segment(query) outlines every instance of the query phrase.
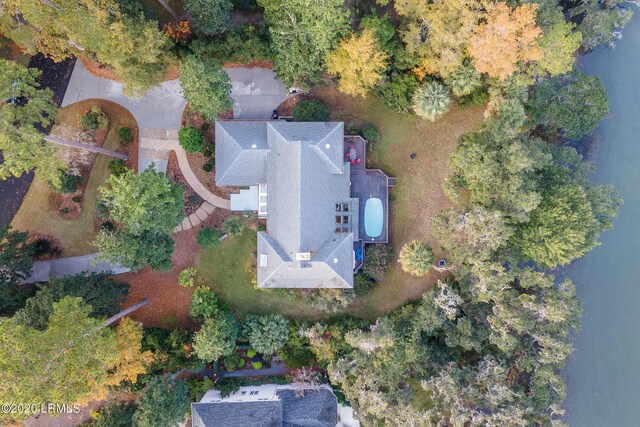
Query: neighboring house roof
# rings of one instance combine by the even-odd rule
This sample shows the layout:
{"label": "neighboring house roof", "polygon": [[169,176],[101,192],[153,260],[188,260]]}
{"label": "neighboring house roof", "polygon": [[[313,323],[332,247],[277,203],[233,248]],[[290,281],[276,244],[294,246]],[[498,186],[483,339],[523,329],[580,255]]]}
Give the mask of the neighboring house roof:
{"label": "neighboring house roof", "polygon": [[192,427],[229,427],[233,426],[254,427],[283,427],[283,406],[281,401],[273,400],[275,401],[257,402],[259,401],[248,402],[192,403]]}
{"label": "neighboring house roof", "polygon": [[278,390],[277,395],[281,399],[283,407],[283,427],[335,427],[338,422],[337,407],[337,400],[334,394],[330,391],[326,389],[321,389],[316,391],[306,391],[303,398],[296,398],[293,390]]}
{"label": "neighboring house roof", "polygon": [[266,133],[267,122],[251,121],[227,122],[216,122],[215,132],[216,144],[216,184],[222,186],[248,186],[266,183],[266,159],[268,151]]}
{"label": "neighboring house roof", "polygon": [[353,284],[353,233],[336,231],[336,204],[350,202],[350,164],[344,161],[343,123],[312,123],[228,121],[216,123],[216,181],[218,185],[246,185],[267,184],[268,211],[266,232],[258,233],[258,257],[264,257],[264,262],[258,262],[258,287],[331,288],[351,288]]}
{"label": "neighboring house roof", "polygon": [[199,403],[192,403],[192,427],[199,427],[335,427],[338,422],[338,410],[337,399],[329,387],[323,387],[318,390],[306,391],[303,397],[296,397],[295,392],[288,385],[280,386],[267,385],[254,387],[241,387],[241,390],[259,390],[266,387],[268,396],[260,395],[261,400],[257,400],[239,401],[234,399],[234,395],[209,401],[204,400]]}

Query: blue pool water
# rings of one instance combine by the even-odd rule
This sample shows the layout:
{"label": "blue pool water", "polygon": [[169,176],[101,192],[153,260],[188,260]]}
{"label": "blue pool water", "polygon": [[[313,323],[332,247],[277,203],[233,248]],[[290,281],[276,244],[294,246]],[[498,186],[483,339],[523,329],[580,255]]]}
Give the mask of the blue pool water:
{"label": "blue pool water", "polygon": [[364,219],[365,233],[370,237],[374,238],[380,236],[382,232],[384,223],[384,218],[383,205],[381,200],[377,198],[369,198],[366,202],[364,212]]}

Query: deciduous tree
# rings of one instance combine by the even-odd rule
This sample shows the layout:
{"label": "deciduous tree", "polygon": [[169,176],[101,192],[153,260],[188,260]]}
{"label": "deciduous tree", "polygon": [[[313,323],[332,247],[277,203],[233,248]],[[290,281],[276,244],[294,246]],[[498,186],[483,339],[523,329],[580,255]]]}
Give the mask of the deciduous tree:
{"label": "deciduous tree", "polygon": [[231,87],[228,76],[222,69],[219,63],[212,59],[208,59],[195,55],[189,55],[182,62],[180,68],[181,72],[180,79],[180,84],[183,89],[185,97],[189,102],[191,108],[205,117],[210,120],[216,120],[219,114],[231,109],[233,104],[230,98],[231,92]]}
{"label": "deciduous tree", "polygon": [[55,148],[43,140],[44,135],[42,130],[51,124],[57,111],[57,107],[52,98],[54,94],[48,89],[41,89],[37,79],[41,73],[36,69],[28,69],[18,63],[0,59],[0,95],[3,101],[0,107],[0,150],[4,159],[0,166],[0,179],[5,179],[11,176],[19,176],[34,169],[41,178],[51,182],[56,186],[60,186],[60,177],[59,170],[65,166],[56,154]]}
{"label": "deciduous tree", "polygon": [[0,225],[0,309],[3,311],[9,309],[15,309],[19,302],[23,298],[18,298],[17,291],[17,286],[21,281],[29,276],[33,264],[30,258],[34,249],[32,244],[27,243],[28,234],[24,232],[12,231],[9,227]]}
{"label": "deciduous tree", "polygon": [[193,350],[200,360],[207,362],[215,361],[221,357],[232,354],[236,346],[236,341],[239,330],[239,326],[237,322],[230,313],[221,311],[212,315],[211,317],[206,318],[200,329],[195,333],[193,343]]}
{"label": "deciduous tree", "polygon": [[233,3],[228,0],[186,0],[184,4],[186,9],[195,21],[195,29],[203,34],[211,36],[224,32],[229,26],[231,22],[231,11],[233,8]]}
{"label": "deciduous tree", "polygon": [[274,71],[287,85],[313,83],[321,77],[324,67],[325,56],[336,44],[339,39],[347,31],[349,14],[341,0],[292,0],[285,2],[277,0],[258,0],[258,4],[264,8],[265,17],[269,27],[274,53]]}
{"label": "deciduous tree", "polygon": [[188,388],[187,384],[181,380],[176,381],[164,376],[156,376],[151,379],[143,391],[136,411],[133,416],[134,425],[142,427],[173,426],[184,420],[187,414],[189,401]]}
{"label": "deciduous tree", "polygon": [[519,64],[540,60],[544,55],[537,43],[542,33],[536,24],[537,4],[524,4],[513,9],[503,2],[498,2],[488,10],[486,21],[477,26],[468,42],[467,48],[477,70],[490,76],[504,79],[515,72]]}
{"label": "deciduous tree", "polygon": [[355,95],[366,96],[367,92],[381,79],[388,56],[379,47],[372,30],[364,29],[359,36],[354,34],[341,42],[339,47],[327,55],[327,68],[329,73],[340,77],[339,90],[348,95]]}

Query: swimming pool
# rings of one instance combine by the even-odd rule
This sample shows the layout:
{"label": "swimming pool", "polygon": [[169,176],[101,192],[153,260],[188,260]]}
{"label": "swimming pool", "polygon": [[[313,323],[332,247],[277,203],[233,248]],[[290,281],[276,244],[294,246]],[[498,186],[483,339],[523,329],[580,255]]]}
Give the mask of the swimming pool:
{"label": "swimming pool", "polygon": [[381,200],[377,198],[369,198],[366,202],[364,210],[364,226],[366,235],[373,238],[380,236],[382,233],[384,222],[384,218],[383,205]]}

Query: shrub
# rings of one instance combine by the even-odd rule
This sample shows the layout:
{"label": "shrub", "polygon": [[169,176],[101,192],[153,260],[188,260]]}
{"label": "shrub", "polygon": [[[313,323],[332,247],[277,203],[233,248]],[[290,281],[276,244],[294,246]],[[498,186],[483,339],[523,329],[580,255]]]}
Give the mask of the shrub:
{"label": "shrub", "polygon": [[83,130],[88,131],[96,130],[101,129],[106,129],[109,124],[109,119],[99,106],[92,106],[90,110],[80,117],[79,123]]}
{"label": "shrub", "polygon": [[400,252],[399,261],[403,270],[404,271],[412,275],[420,277],[426,275],[434,263],[435,259],[430,247],[416,240],[404,245]]}
{"label": "shrub", "polygon": [[213,169],[213,164],[208,162],[209,163],[205,163],[202,167],[204,171],[208,173],[212,171]]}
{"label": "shrub", "polygon": [[204,132],[208,131],[210,127],[210,124],[207,122],[206,122],[202,124],[201,129]]}
{"label": "shrub", "polygon": [[386,273],[393,257],[393,250],[391,246],[384,244],[375,244],[367,246],[365,253],[365,257],[362,272],[375,281],[380,281]]}
{"label": "shrub", "polygon": [[209,148],[205,148],[202,153],[203,153],[204,156],[208,158],[211,157],[212,157],[213,153]]}
{"label": "shrub", "polygon": [[78,195],[79,196],[74,196],[72,197],[72,201],[76,203],[80,203],[82,201],[82,197]]}
{"label": "shrub", "polygon": [[119,138],[121,145],[125,146],[125,147],[129,145],[133,140],[133,134],[132,130],[128,127],[121,127],[118,132]]}
{"label": "shrub", "polygon": [[201,230],[198,235],[197,240],[200,245],[205,248],[212,248],[218,246],[220,243],[220,238],[223,234],[218,230],[214,228],[208,227]]}
{"label": "shrub", "polygon": [[256,356],[257,352],[254,349],[250,348],[247,352],[247,356],[248,358],[252,358]]}
{"label": "shrub", "polygon": [[289,337],[289,322],[282,316],[278,314],[272,314],[263,316],[249,315],[245,320],[243,327],[244,335],[248,337],[251,346],[257,351],[263,354],[270,355],[284,346]]}
{"label": "shrub", "polygon": [[401,74],[399,73],[394,73],[387,82],[377,86],[376,92],[387,106],[392,109],[401,112],[406,112],[410,109],[412,102],[412,98],[414,93],[420,85],[412,73]]}
{"label": "shrub", "polygon": [[208,288],[204,286],[196,288],[192,296],[190,311],[190,315],[195,318],[211,318],[219,313],[219,308],[216,294]]}
{"label": "shrub", "polygon": [[33,258],[37,260],[43,258],[56,257],[60,256],[62,252],[61,248],[54,244],[49,240],[45,238],[39,238],[34,240],[32,244],[33,252]]}
{"label": "shrub", "polygon": [[359,271],[354,277],[354,288],[355,294],[359,297],[365,295],[375,286],[375,282],[369,277],[363,273]]}
{"label": "shrub", "polygon": [[294,121],[305,122],[322,122],[327,121],[329,114],[327,107],[321,102],[314,100],[305,100],[298,103],[294,108],[292,114]]}
{"label": "shrub", "polygon": [[99,410],[98,414],[94,421],[88,425],[92,427],[104,427],[127,426],[132,425],[132,421],[133,415],[137,408],[136,402],[127,401],[125,402],[113,402],[109,405]]}
{"label": "shrub", "polygon": [[482,105],[488,102],[489,98],[489,93],[485,88],[481,88],[468,95],[458,98],[458,105],[464,108],[469,107],[473,107]]}
{"label": "shrub", "polygon": [[179,274],[178,281],[179,285],[183,287],[193,287],[195,282],[195,278],[197,274],[197,270],[192,267],[181,271]]}
{"label": "shrub", "polygon": [[116,175],[114,176],[119,176],[125,173],[128,169],[125,163],[122,159],[114,159],[116,160],[111,160],[108,165],[111,174]]}
{"label": "shrub", "polygon": [[79,175],[75,175],[70,173],[66,171],[61,170],[60,175],[60,187],[56,189],[53,185],[49,184],[51,188],[58,191],[63,194],[69,194],[73,193],[77,191],[78,187],[83,181],[83,177]]}
{"label": "shrub", "polygon": [[225,370],[231,372],[235,371],[238,368],[242,368],[244,365],[244,359],[235,352],[231,354],[223,357],[223,361]]}
{"label": "shrub", "polygon": [[253,369],[257,370],[261,369],[263,365],[262,362],[252,362],[252,365]]}
{"label": "shrub", "polygon": [[434,81],[426,83],[416,91],[413,97],[413,108],[416,114],[429,120],[434,121],[448,111],[451,103],[451,99],[449,89],[441,83]]}
{"label": "shrub", "polygon": [[198,152],[203,150],[205,145],[205,138],[202,132],[194,127],[188,126],[180,129],[178,135],[180,144],[187,152],[191,153]]}
{"label": "shrub", "polygon": [[224,220],[222,226],[222,230],[226,233],[233,235],[239,234],[244,230],[245,226],[244,219],[238,216],[230,216]]}
{"label": "shrub", "polygon": [[68,214],[70,211],[71,210],[67,207],[61,208],[59,212],[64,215]]}

